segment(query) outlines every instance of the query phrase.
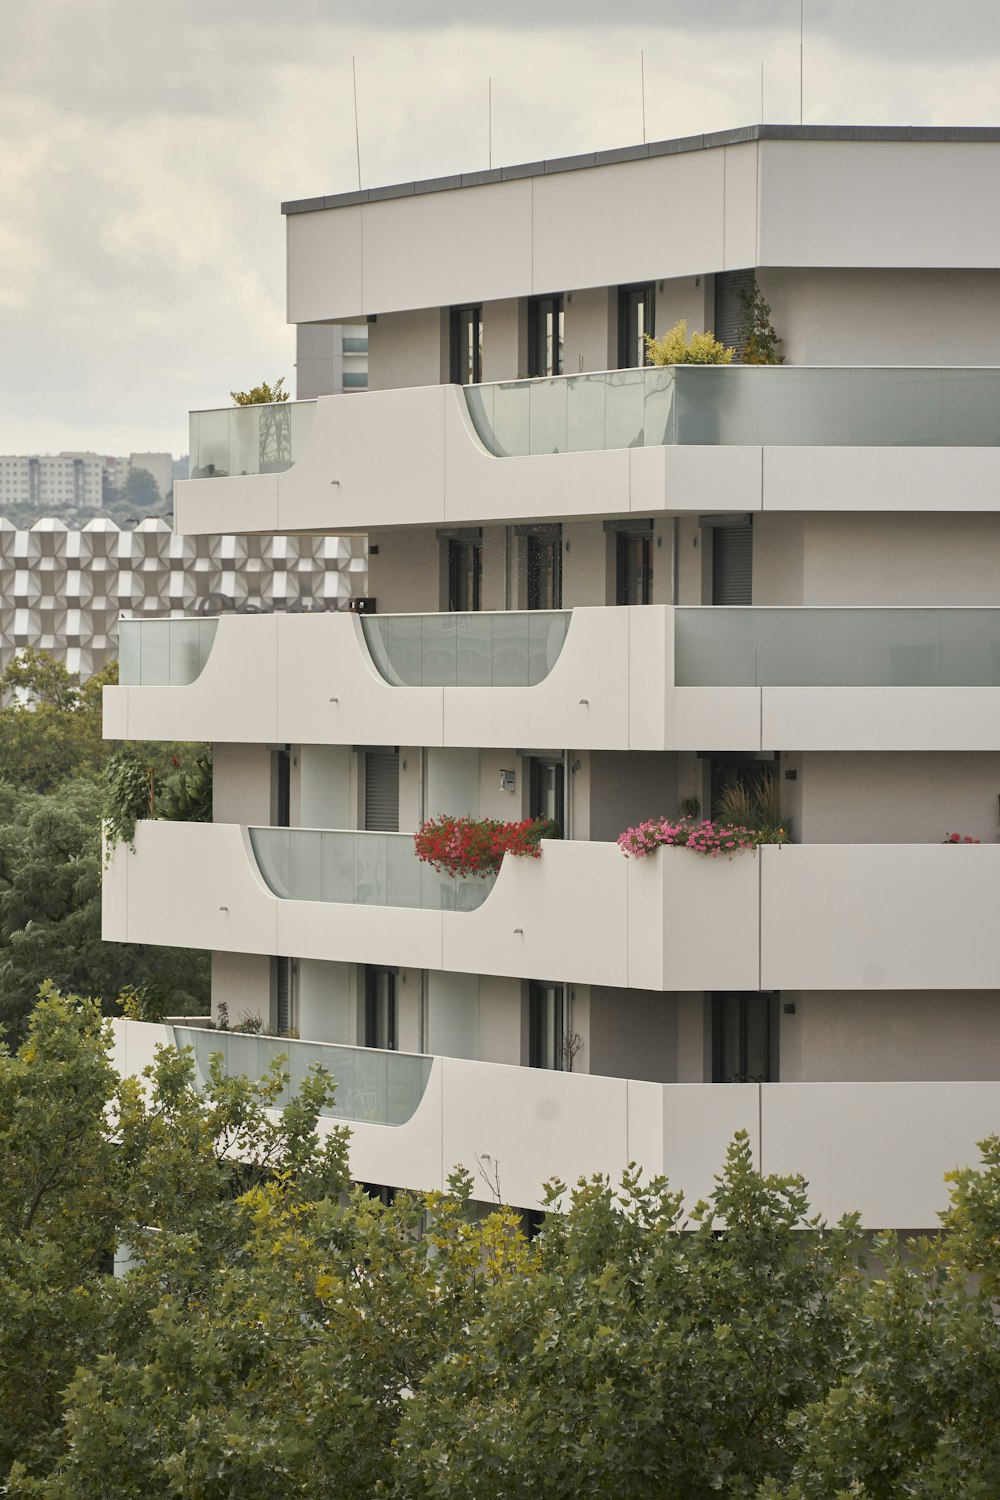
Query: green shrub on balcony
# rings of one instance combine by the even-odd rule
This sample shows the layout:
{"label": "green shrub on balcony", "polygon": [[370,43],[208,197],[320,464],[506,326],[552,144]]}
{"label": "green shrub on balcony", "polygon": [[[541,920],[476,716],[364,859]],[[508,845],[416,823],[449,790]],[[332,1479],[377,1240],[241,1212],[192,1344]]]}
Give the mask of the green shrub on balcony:
{"label": "green shrub on balcony", "polygon": [[733,362],[735,350],[727,347],[714,337],[713,331],[687,333],[687,320],[682,319],[658,339],[645,334],[646,359],[648,363],[659,366],[676,365],[727,365]]}

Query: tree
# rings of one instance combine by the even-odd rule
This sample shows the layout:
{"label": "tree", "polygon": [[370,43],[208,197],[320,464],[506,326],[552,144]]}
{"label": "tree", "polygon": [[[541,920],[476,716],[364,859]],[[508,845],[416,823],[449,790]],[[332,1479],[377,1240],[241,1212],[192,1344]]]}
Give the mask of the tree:
{"label": "tree", "polygon": [[[802,1179],[758,1174],[746,1135],[735,1138],[710,1198],[686,1215],[678,1193],[629,1169],[617,1187],[600,1177],[550,1189],[550,1215],[530,1244],[509,1212],[473,1213],[470,1178],[456,1175],[448,1195],[398,1196],[390,1208],[347,1188],[345,1129],[319,1119],[329,1107],[333,1081],[314,1070],[282,1113],[274,1110],[288,1082],[279,1063],[258,1081],[225,1077],[218,1058],[197,1087],[189,1053],[163,1049],[141,1084],[115,1078],[96,1006],[46,989],[19,1052],[0,1051],[0,1400],[9,1419],[0,1430],[0,1476],[12,1462],[7,1494],[20,1500],[214,1500],[249,1492],[260,1499],[489,1496],[494,1500],[735,1496],[772,1500],[984,1499],[1000,1492],[1000,1341],[993,1299],[1000,1281],[1000,1139],[983,1142],[983,1166],[957,1173],[942,1236],[915,1243],[878,1238],[871,1268],[856,1218],[831,1229],[811,1216]],[[102,1272],[113,1246],[129,1245],[131,1267],[116,1280]]]}
{"label": "tree", "polygon": [[131,468],[124,484],[119,492],[120,498],[128,507],[145,513],[149,509],[156,509],[160,507],[162,500],[155,478],[149,471],[141,467]]}
{"label": "tree", "polygon": [[97,997],[111,1010],[118,995],[130,984],[145,989],[161,1009],[176,1014],[205,1012],[208,1007],[210,957],[206,953],[101,941],[101,854],[100,845],[101,787],[90,781],[78,778],[47,794],[28,792],[0,781],[0,1021],[14,1038],[20,1037],[40,986],[52,979],[61,987]]}
{"label": "tree", "polygon": [[109,663],[82,685],[53,654],[27,646],[0,673],[0,766],[5,777],[32,791],[45,792],[76,776],[97,777],[111,751],[102,738],[101,697],[104,686],[117,681],[117,663]]}
{"label": "tree", "polygon": [[[346,1131],[334,1125],[320,1140],[317,1118],[332,1096],[331,1082],[319,1069],[303,1080],[297,1099],[274,1118],[270,1112],[288,1080],[278,1067],[255,1084],[212,1068],[202,1094],[194,1088],[190,1055],[163,1049],[143,1088],[110,1077],[95,1007],[48,993],[36,1012],[27,1041],[15,1058],[0,1051],[0,1136],[17,1164],[12,1181],[19,1186],[22,1155],[30,1164],[4,1230],[42,1186],[44,1205],[26,1261],[31,1269],[50,1256],[48,1225],[65,1254],[66,1276],[53,1291],[50,1347],[18,1353],[0,1324],[0,1394],[17,1395],[22,1409],[14,1433],[0,1432],[0,1473],[15,1458],[8,1494],[84,1500],[253,1494],[262,1500],[326,1494],[368,1500],[385,1477],[400,1412],[429,1367],[455,1348],[493,1285],[517,1271],[526,1246],[510,1214],[477,1220],[467,1212],[468,1178],[453,1198],[400,1199],[391,1210],[346,1187]],[[64,1138],[43,1128],[66,1086],[74,1087],[74,1153],[60,1153]],[[98,1274],[95,1261],[121,1239],[131,1248],[132,1265],[118,1281]],[[37,1384],[25,1383],[30,1358],[43,1363],[45,1402],[34,1403]],[[10,1297],[41,1280],[17,1264],[9,1279]],[[95,1221],[84,1237],[86,1191],[94,1193]],[[74,1059],[72,1074],[53,1066],[60,1053]],[[29,1128],[23,1128],[20,1101],[30,1094]],[[59,1380],[66,1386],[61,1415],[56,1411]],[[77,1284],[83,1313],[70,1293]]]}
{"label": "tree", "polygon": [[741,362],[745,364],[774,365],[783,363],[783,358],[778,351],[778,346],[783,342],[778,336],[771,321],[771,308],[764,298],[761,289],[755,279],[752,291],[740,290],[739,297],[741,310],[738,343]]}
{"label": "tree", "polygon": [[688,336],[686,320],[681,320],[658,339],[646,333],[645,338],[647,361],[654,365],[705,364],[730,364],[734,357],[734,350],[725,346],[715,338],[711,331],[695,332]]}

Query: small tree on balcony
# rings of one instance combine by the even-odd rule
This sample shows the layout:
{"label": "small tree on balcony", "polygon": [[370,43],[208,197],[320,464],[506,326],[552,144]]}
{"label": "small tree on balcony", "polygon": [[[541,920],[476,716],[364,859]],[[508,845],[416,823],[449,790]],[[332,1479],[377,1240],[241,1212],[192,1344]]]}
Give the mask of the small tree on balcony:
{"label": "small tree on balcony", "polygon": [[729,365],[733,360],[735,351],[716,339],[712,331],[687,333],[687,320],[682,319],[658,339],[646,333],[645,342],[647,363],[660,366],[696,364],[701,365]]}

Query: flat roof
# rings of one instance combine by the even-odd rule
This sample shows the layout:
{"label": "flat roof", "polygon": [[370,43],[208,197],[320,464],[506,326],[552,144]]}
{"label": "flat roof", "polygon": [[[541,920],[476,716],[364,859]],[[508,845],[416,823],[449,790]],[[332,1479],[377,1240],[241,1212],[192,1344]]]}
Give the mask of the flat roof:
{"label": "flat roof", "polygon": [[1000,142],[1000,126],[845,126],[756,124],[745,127],[558,158],[284,202],[280,211],[289,215],[427,193],[450,191],[457,189],[614,164],[622,162],[764,140],[946,142]]}

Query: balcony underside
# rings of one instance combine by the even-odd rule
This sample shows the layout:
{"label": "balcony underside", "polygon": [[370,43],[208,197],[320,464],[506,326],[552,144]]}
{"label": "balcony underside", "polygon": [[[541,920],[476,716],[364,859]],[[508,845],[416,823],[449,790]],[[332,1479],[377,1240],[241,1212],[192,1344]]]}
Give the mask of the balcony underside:
{"label": "balcony underside", "polygon": [[772,845],[733,859],[708,859],[685,850],[662,850],[642,860],[626,860],[614,844],[544,841],[541,859],[506,859],[492,891],[475,911],[278,897],[265,885],[251,851],[248,830],[235,825],[142,823],[137,828],[135,855],[118,846],[104,881],[105,939],[266,955],[271,954],[664,991],[994,989],[1000,972],[1000,932],[995,917],[1000,891],[1000,845]]}
{"label": "balcony underside", "polygon": [[[947,1202],[944,1173],[977,1160],[976,1142],[994,1130],[1000,1107],[999,1083],[708,1084],[658,1084],[434,1057],[418,1104],[405,1123],[390,1125],[351,1120],[350,1165],[354,1179],[416,1190],[446,1190],[448,1174],[460,1163],[476,1175],[478,1162],[489,1159],[498,1171],[505,1199],[521,1208],[541,1207],[541,1183],[554,1176],[572,1184],[581,1175],[607,1171],[614,1180],[632,1160],[650,1174],[665,1173],[690,1205],[710,1191],[733,1132],[746,1129],[761,1171],[806,1175],[813,1209],[832,1220],[855,1209],[868,1228],[934,1229]],[[137,1074],[153,1057],[155,1046],[174,1042],[173,1028],[117,1020],[115,1062],[122,1074]],[[296,1042],[281,1043],[294,1072]],[[490,1187],[477,1175],[476,1193],[489,1199]],[[371,1053],[372,1066],[386,1055]]]}

